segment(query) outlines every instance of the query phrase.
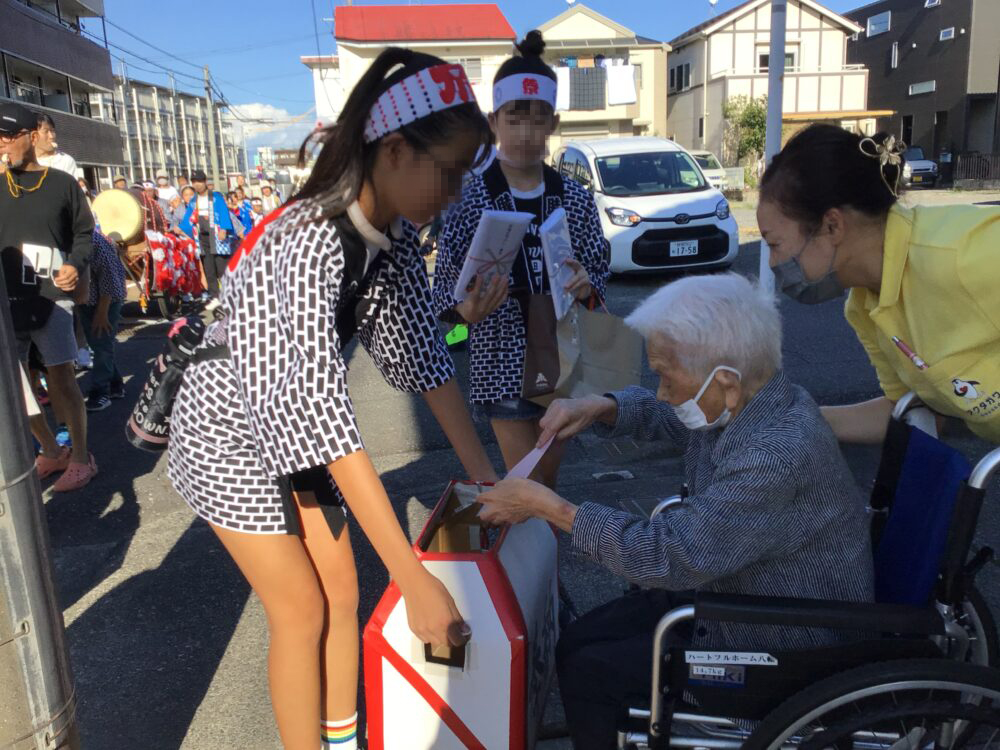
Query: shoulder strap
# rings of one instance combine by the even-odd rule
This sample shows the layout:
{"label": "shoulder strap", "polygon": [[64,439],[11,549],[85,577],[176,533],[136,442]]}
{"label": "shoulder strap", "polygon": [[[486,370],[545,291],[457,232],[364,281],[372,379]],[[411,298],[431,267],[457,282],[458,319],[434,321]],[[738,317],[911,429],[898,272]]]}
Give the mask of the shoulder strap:
{"label": "shoulder strap", "polygon": [[488,193],[492,202],[496,203],[500,196],[510,191],[509,185],[501,169],[499,159],[495,158],[491,164],[483,171],[481,175]]}
{"label": "shoulder strap", "polygon": [[543,167],[543,178],[545,185],[545,194],[551,196],[557,196],[562,204],[564,201],[564,186],[563,177],[553,168],[546,164]]}

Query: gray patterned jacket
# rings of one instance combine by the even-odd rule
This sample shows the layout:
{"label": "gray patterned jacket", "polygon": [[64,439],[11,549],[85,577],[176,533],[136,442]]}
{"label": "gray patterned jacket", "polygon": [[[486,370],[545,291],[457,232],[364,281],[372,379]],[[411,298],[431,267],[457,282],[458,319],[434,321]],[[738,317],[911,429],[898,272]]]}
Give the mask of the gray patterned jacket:
{"label": "gray patterned jacket", "polygon": [[[811,397],[779,372],[755,395],[729,426],[720,431],[692,432],[685,428],[668,404],[658,401],[652,392],[635,386],[613,395],[619,406],[616,426],[599,426],[599,434],[647,440],[668,440],[685,449],[685,476],[691,493],[686,502],[651,521],[595,503],[581,504],[572,529],[573,546],[619,575],[647,587],[780,597],[797,597],[869,602],[873,595],[873,573],[868,524],[862,498],[832,432]],[[798,648],[829,644],[850,636],[822,629],[776,628],[705,622],[696,627],[696,644],[758,648]]]}

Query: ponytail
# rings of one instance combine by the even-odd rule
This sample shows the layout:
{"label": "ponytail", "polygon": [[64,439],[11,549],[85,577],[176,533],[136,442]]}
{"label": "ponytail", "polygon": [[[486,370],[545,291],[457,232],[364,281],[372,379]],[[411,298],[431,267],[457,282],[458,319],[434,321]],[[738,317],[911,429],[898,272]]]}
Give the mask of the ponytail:
{"label": "ponytail", "polygon": [[772,160],[761,179],[761,200],[773,200],[784,214],[798,221],[808,230],[816,228],[830,208],[848,206],[873,217],[883,217],[897,201],[899,180],[902,173],[905,146],[886,133],[865,137],[831,124],[813,124],[796,134]]}

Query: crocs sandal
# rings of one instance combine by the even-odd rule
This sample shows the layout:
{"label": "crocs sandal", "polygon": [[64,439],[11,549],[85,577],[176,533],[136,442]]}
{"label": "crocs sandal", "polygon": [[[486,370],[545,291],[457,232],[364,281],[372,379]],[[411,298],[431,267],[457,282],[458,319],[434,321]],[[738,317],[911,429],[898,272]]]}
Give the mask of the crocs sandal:
{"label": "crocs sandal", "polygon": [[40,453],[36,456],[35,465],[38,476],[40,480],[45,478],[55,473],[61,472],[67,469],[71,453],[69,447],[61,447],[58,458],[49,458]]}
{"label": "crocs sandal", "polygon": [[77,490],[87,485],[96,474],[98,470],[94,457],[90,453],[90,459],[88,464],[71,462],[58,480],[52,486],[53,492],[67,492]]}

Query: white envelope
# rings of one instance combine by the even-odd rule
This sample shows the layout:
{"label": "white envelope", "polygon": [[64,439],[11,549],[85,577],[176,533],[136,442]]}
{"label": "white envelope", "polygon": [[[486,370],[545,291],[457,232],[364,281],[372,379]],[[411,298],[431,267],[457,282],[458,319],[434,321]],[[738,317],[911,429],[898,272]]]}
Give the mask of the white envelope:
{"label": "white envelope", "polygon": [[520,250],[523,237],[534,216],[530,213],[484,210],[474,235],[456,286],[454,290],[454,297],[461,302],[468,296],[468,290],[474,281],[474,277],[482,277],[484,289],[495,276],[507,277]]}
{"label": "white envelope", "polygon": [[566,213],[561,207],[554,211],[542,225],[539,230],[555,313],[557,320],[561,320],[571,308],[575,299],[573,295],[565,290],[565,285],[571,281],[575,271],[565,262],[574,258]]}

